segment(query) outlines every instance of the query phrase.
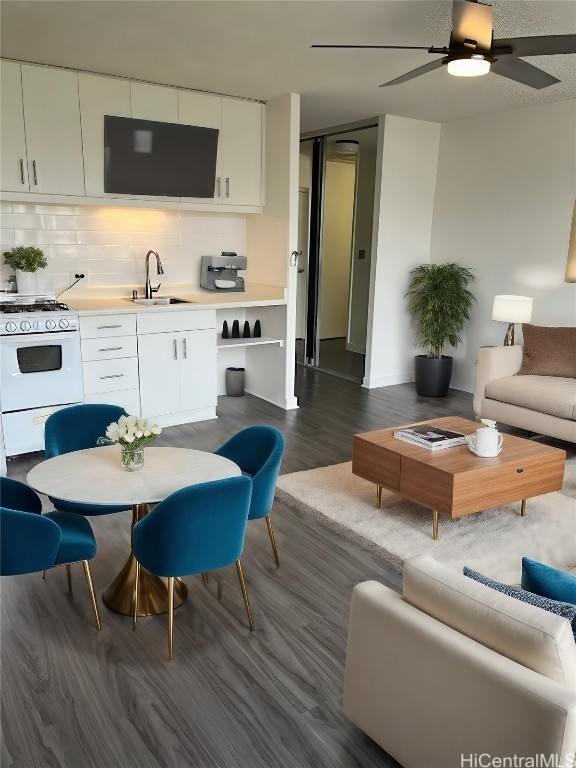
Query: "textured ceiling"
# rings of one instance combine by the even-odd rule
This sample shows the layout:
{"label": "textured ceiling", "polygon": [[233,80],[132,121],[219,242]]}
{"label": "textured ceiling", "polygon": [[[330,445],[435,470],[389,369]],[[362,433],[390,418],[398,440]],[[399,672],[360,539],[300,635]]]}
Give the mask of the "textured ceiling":
{"label": "textured ceiling", "polygon": [[[443,68],[402,85],[382,89],[377,86],[431,60],[426,51],[378,51],[310,50],[311,43],[347,43],[445,46],[448,42],[451,25],[451,3],[443,0],[326,1],[306,0],[212,0],[201,2],[186,0],[3,0],[0,5],[2,57],[76,68],[264,100],[290,91],[302,94],[302,131],[308,131],[387,113],[440,122],[534,104],[576,98],[576,54],[529,59],[562,81],[540,92],[493,74],[475,79],[453,78]],[[576,0],[493,0],[494,37],[576,33]]]}

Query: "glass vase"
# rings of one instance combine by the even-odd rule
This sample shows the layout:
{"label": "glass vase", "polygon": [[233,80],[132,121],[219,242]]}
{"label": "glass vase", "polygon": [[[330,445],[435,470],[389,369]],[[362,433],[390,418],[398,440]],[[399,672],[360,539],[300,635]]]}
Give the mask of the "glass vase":
{"label": "glass vase", "polygon": [[121,449],[121,461],[123,469],[130,472],[140,471],[144,465],[144,450],[142,447],[124,446]]}

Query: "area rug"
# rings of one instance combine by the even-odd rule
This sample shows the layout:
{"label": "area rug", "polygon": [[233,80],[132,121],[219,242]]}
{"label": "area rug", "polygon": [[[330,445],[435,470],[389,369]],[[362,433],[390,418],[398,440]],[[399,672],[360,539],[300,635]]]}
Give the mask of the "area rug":
{"label": "area rug", "polygon": [[451,520],[440,514],[439,539],[435,542],[432,538],[432,515],[430,511],[393,493],[383,490],[381,510],[375,506],[375,485],[352,474],[351,462],[284,475],[278,478],[276,497],[291,506],[388,561],[400,572],[405,561],[419,554],[428,553],[441,562],[459,570],[466,565],[494,578],[515,584],[519,582],[521,557],[526,556],[565,569],[576,568],[576,460],[567,462],[563,490],[528,499],[525,518],[520,517],[520,502]]}

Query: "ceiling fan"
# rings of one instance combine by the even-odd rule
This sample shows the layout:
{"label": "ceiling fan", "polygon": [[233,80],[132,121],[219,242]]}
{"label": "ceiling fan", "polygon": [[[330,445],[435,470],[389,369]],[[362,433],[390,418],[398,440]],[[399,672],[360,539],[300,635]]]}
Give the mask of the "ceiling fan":
{"label": "ceiling fan", "polygon": [[442,57],[383,84],[379,87],[401,84],[446,65],[449,74],[461,76],[477,76],[486,74],[490,71],[507,78],[524,84],[536,89],[544,88],[559,82],[557,78],[523,60],[524,57],[576,53],[576,34],[493,39],[492,7],[474,0],[454,0],[452,16],[453,25],[449,45],[445,47],[378,45],[312,45],[313,48],[424,50]]}

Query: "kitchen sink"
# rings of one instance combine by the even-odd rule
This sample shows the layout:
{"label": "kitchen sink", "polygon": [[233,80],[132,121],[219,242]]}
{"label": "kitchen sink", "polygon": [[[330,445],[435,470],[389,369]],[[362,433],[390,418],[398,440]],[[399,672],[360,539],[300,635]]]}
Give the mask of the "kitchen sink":
{"label": "kitchen sink", "polygon": [[148,299],[144,298],[126,299],[127,301],[146,306],[164,305],[181,304],[195,304],[198,302],[183,299],[176,297],[155,297]]}

